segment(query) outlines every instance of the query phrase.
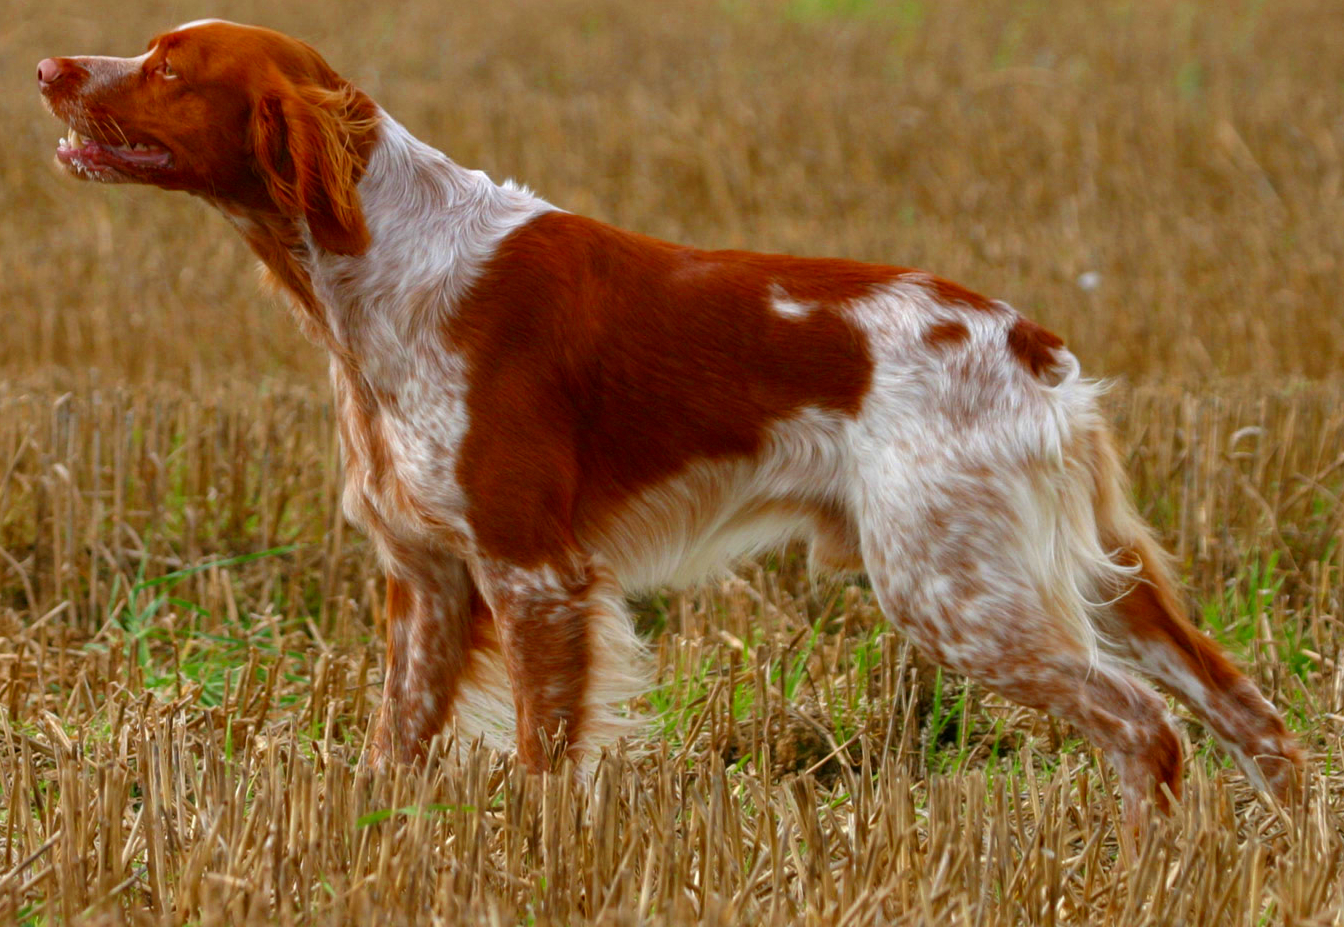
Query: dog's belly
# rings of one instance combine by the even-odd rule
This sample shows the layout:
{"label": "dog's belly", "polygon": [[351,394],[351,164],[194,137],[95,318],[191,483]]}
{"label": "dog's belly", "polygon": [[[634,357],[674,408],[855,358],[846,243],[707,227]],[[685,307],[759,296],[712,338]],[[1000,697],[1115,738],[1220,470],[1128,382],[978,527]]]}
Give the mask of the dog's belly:
{"label": "dog's belly", "polygon": [[[624,517],[608,526],[606,536],[595,539],[594,548],[601,560],[612,568],[623,590],[644,591],[664,586],[685,588],[731,568],[735,562],[794,540],[807,540],[828,550],[839,548],[858,550],[855,534],[829,504],[800,496],[750,500],[695,522],[662,519],[665,509],[636,507],[626,512]],[[821,557],[824,566],[835,566],[835,557]]]}
{"label": "dog's belly", "polygon": [[773,425],[757,456],[699,461],[672,478],[633,494],[598,513],[581,507],[575,530],[581,543],[612,569],[622,587],[631,591],[667,586],[684,587],[731,566],[733,561],[796,539],[812,540],[815,565],[844,571],[858,566],[858,540],[844,479],[848,448],[839,419],[815,410],[806,410],[795,417]]}

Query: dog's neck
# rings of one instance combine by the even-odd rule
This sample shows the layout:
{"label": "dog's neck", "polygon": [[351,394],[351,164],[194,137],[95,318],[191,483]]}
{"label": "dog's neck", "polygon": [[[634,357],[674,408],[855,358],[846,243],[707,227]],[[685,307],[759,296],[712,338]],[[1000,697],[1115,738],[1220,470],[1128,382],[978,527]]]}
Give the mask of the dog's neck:
{"label": "dog's neck", "polygon": [[497,185],[484,173],[459,166],[437,150],[413,137],[403,126],[386,116],[358,189],[372,244],[364,254],[351,257],[313,250],[309,269],[317,294],[332,314],[333,326],[373,322],[406,312],[450,311],[505,236],[538,213],[553,208],[527,191],[511,184]]}
{"label": "dog's neck", "polygon": [[536,215],[555,209],[529,191],[511,183],[495,184],[484,172],[462,168],[439,151],[416,138],[385,113],[357,191],[371,239],[367,251],[350,257],[325,251],[315,245],[301,219],[284,223],[235,221],[276,282],[288,293],[301,328],[310,339],[329,350],[335,360],[355,365],[376,381],[384,360],[423,340],[427,332],[441,335],[449,314],[504,238]]}

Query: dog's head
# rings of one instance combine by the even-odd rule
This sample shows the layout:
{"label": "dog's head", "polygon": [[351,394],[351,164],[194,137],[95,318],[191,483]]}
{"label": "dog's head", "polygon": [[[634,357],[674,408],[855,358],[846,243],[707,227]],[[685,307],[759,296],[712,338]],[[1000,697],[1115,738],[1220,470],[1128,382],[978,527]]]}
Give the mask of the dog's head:
{"label": "dog's head", "polygon": [[74,176],[98,181],[143,183],[204,196],[231,214],[304,219],[317,246],[340,254],[360,253],[369,242],[357,190],[379,117],[378,108],[305,43],[268,29],[211,20],[187,25],[152,38],[145,53],[133,58],[97,57],[46,58],[38,64],[37,77],[48,109],[70,127],[58,144],[56,162]]}

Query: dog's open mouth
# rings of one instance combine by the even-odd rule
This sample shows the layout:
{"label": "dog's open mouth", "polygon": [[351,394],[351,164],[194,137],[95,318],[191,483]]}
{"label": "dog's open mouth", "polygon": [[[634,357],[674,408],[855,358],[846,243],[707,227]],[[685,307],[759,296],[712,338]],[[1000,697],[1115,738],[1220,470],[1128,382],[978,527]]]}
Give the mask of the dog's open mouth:
{"label": "dog's open mouth", "polygon": [[56,160],[71,172],[94,179],[103,180],[135,179],[139,175],[172,166],[172,155],[165,147],[149,142],[126,142],[116,145],[98,141],[81,134],[71,127],[68,134],[57,142]]}

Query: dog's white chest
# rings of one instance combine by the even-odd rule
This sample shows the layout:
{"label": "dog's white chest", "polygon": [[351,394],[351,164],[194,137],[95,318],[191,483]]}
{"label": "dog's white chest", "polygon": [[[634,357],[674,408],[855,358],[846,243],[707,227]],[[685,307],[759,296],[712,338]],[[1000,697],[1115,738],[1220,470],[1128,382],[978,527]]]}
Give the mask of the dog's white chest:
{"label": "dog's white chest", "polygon": [[359,383],[334,363],[332,379],[336,391],[346,483],[343,498],[344,512],[352,523],[378,538],[384,546],[392,540],[402,544],[449,543],[465,555],[472,535],[466,516],[467,503],[457,475],[461,444],[468,425],[464,379],[452,356],[440,356],[433,365],[418,364],[407,356],[402,363],[378,371],[376,376]]}

